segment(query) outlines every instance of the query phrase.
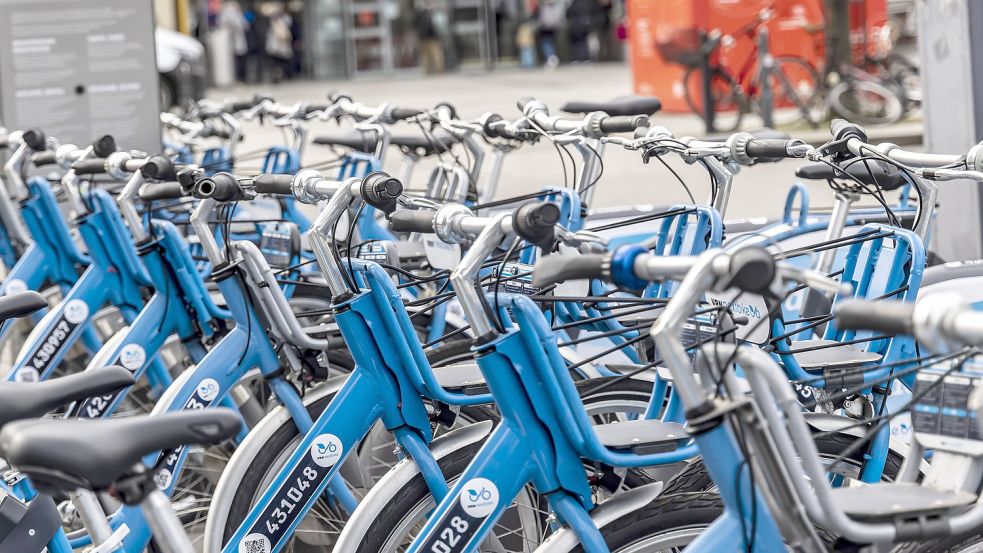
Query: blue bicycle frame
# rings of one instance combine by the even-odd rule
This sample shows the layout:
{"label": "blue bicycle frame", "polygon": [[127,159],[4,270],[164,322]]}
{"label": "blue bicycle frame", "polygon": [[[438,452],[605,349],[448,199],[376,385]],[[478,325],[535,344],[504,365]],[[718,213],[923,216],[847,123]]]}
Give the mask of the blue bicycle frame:
{"label": "blue bicycle frame", "polygon": [[8,376],[8,380],[34,380],[47,378],[64,357],[71,345],[75,343],[96,312],[108,303],[117,306],[126,322],[132,323],[143,304],[142,288],[154,285],[141,262],[113,198],[105,191],[94,189],[83,194],[90,211],[75,221],[87,247],[91,262],[71,289],[65,294],[64,299],[43,318],[29,337]]}
{"label": "blue bicycle frame", "polygon": [[444,477],[427,446],[433,437],[424,398],[435,399],[451,405],[473,405],[490,402],[488,394],[467,395],[448,392],[440,387],[423,351],[397,289],[384,269],[372,262],[349,259],[362,291],[335,305],[335,320],[355,361],[355,368],[337,394],[310,428],[224,548],[224,552],[237,552],[241,542],[259,540],[269,544],[271,552],[280,551],[325,488],[330,485],[333,491],[344,483],[335,476],[347,457],[377,421],[381,420],[400,446],[418,465],[433,494],[442,498],[447,487]]}

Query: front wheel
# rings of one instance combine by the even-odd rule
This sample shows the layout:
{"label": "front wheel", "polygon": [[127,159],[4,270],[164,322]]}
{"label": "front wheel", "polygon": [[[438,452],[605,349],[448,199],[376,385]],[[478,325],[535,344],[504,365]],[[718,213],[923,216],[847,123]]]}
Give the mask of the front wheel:
{"label": "front wheel", "polygon": [[[368,497],[359,506],[344,529],[336,550],[357,553],[399,553],[405,550],[418,534],[436,505],[430,490],[419,471],[407,459],[381,479]],[[508,553],[529,553],[551,532],[550,513],[545,500],[531,486],[526,485],[495,524],[492,550]],[[598,383],[606,379],[579,381],[577,386],[586,411],[595,424],[611,423],[644,413],[651,395],[652,383],[630,379],[621,380],[598,391]],[[457,482],[482,447],[484,441],[477,441],[449,451],[437,461],[450,487]],[[636,470],[626,473],[620,489],[628,489],[652,482],[653,478],[645,471]],[[606,490],[598,488],[597,493],[602,495]]]}
{"label": "front wheel", "polygon": [[846,80],[833,87],[829,93],[829,105],[840,116],[848,120],[863,124],[888,124],[896,122],[903,116],[904,112],[902,103],[895,92],[884,86],[872,81]]}

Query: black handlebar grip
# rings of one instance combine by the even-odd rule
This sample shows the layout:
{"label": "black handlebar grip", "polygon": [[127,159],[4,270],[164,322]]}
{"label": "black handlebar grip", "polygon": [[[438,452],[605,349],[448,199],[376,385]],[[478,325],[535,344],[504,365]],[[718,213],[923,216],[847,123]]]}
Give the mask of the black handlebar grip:
{"label": "black handlebar grip", "polygon": [[146,160],[140,169],[140,171],[144,178],[168,181],[177,180],[176,170],[172,161],[167,157],[160,155],[154,155]]}
{"label": "black handlebar grip", "polygon": [[513,230],[521,238],[542,248],[550,248],[555,240],[555,225],[559,221],[561,214],[559,206],[551,202],[540,202],[532,201],[519,206],[513,213]]}
{"label": "black handlebar grip", "polygon": [[392,119],[398,121],[407,119],[418,115],[425,112],[425,110],[414,109],[406,108],[392,108],[391,115]]}
{"label": "black handlebar grip", "polygon": [[730,262],[730,285],[744,291],[757,294],[765,294],[769,289],[776,276],[777,267],[773,255],[763,248],[758,246],[750,246],[739,249],[732,254]]}
{"label": "black handlebar grip", "polygon": [[180,182],[173,181],[157,183],[146,184],[141,187],[138,194],[141,199],[148,202],[153,201],[173,199],[179,199],[185,196],[185,192]]}
{"label": "black handlebar grip", "polygon": [[837,322],[838,327],[849,330],[867,330],[892,334],[912,334],[914,304],[910,303],[894,301],[872,301],[851,299],[839,303],[834,310],[833,314]]}
{"label": "black handlebar grip", "polygon": [[254,98],[253,100],[245,101],[233,101],[226,103],[223,107],[223,111],[232,114],[250,109],[257,104],[257,100]]}
{"label": "black handlebar grip", "polygon": [[39,129],[31,129],[23,131],[22,135],[22,139],[24,143],[34,151],[42,151],[46,149],[46,141],[45,134]]}
{"label": "black handlebar grip", "polygon": [[90,158],[74,162],[71,167],[77,174],[103,174],[107,172],[106,161],[104,158]]}
{"label": "black handlebar grip", "polygon": [[94,156],[104,158],[108,157],[117,151],[117,145],[113,136],[109,135],[103,135],[92,143]]}
{"label": "black handlebar grip", "polygon": [[309,115],[311,113],[319,111],[324,111],[331,107],[327,104],[308,104],[305,109],[305,115]]}
{"label": "black handlebar grip", "polygon": [[45,151],[36,153],[30,158],[35,167],[41,167],[56,164],[58,160],[55,151]]}
{"label": "black handlebar grip", "polygon": [[771,159],[781,159],[789,157],[788,148],[790,141],[782,139],[751,139],[747,144],[745,148],[748,155],[754,158]]}
{"label": "black handlebar grip", "polygon": [[236,177],[228,173],[222,172],[198,181],[195,187],[195,193],[197,197],[204,199],[213,199],[217,201],[224,202],[233,201],[242,199],[242,190]]}
{"label": "black handlebar grip", "polygon": [[292,195],[292,184],[294,179],[294,175],[282,174],[261,174],[254,178],[253,182],[256,193],[283,195],[287,196]]}
{"label": "black handlebar grip", "polygon": [[401,232],[431,234],[434,233],[434,218],[437,211],[426,209],[421,210],[400,210],[390,215],[390,225],[392,230],[396,232]]}
{"label": "black handlebar grip", "polygon": [[387,214],[391,213],[396,209],[397,203],[397,199],[402,195],[403,189],[402,183],[397,179],[384,172],[379,171],[369,174],[362,179],[360,190],[363,199],[367,204],[380,210]]}
{"label": "black handlebar grip", "polygon": [[649,126],[649,118],[644,115],[634,115],[632,116],[610,116],[601,120],[599,127],[603,133],[610,133],[633,132],[637,129]]}
{"label": "black handlebar grip", "polygon": [[609,263],[608,254],[563,255],[555,254],[543,257],[534,265],[532,284],[537,287],[541,287],[562,282],[569,280],[586,279],[606,276],[606,268]]}
{"label": "black handlebar grip", "polygon": [[852,123],[844,119],[832,119],[830,126],[830,130],[835,140],[840,140],[848,138],[858,138],[863,142],[868,142],[868,133],[862,126]]}

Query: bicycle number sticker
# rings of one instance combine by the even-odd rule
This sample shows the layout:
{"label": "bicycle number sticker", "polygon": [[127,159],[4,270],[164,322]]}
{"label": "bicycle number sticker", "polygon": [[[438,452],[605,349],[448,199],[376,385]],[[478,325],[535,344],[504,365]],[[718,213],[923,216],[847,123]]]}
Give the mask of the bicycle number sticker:
{"label": "bicycle number sticker", "polygon": [[71,342],[71,338],[76,334],[89,315],[89,307],[84,301],[76,299],[68,301],[62,311],[36,343],[38,344],[28,356],[28,362],[18,370],[15,379],[19,381],[36,381],[49,370],[55,361]]}
{"label": "bicycle number sticker", "polygon": [[[122,391],[108,393],[101,396],[96,396],[85,399],[76,410],[76,418],[89,419],[103,418],[109,408],[122,393]],[[135,374],[147,361],[146,350],[138,344],[130,343],[121,348],[116,358],[109,365],[120,365]]]}
{"label": "bicycle number sticker", "polygon": [[[342,458],[344,446],[340,439],[332,434],[321,434],[315,438],[306,457],[291,471],[245,536],[238,544],[238,553],[270,552],[283,540],[292,524],[306,512],[306,506],[311,503],[318,488],[328,475],[330,471]],[[268,549],[258,549],[261,543]]]}
{"label": "bicycle number sticker", "polygon": [[[184,406],[182,410],[199,410],[204,409],[211,405],[221,392],[221,387],[215,379],[205,378],[199,383],[194,392]],[[168,489],[172,483],[177,466],[185,447],[183,445],[163,454],[164,463],[157,473],[155,480],[159,489],[164,490]]]}
{"label": "bicycle number sticker", "polygon": [[499,502],[499,493],[495,484],[486,478],[474,478],[466,483],[458,499],[434,527],[421,549],[424,553],[461,553],[467,549],[485,519],[495,511]]}

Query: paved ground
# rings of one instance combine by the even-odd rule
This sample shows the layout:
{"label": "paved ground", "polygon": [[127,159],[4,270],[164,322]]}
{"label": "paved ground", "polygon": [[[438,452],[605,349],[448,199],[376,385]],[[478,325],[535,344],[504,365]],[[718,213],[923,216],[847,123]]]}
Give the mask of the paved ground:
{"label": "paved ground", "polygon": [[[218,99],[248,97],[256,93],[270,93],[282,102],[323,101],[328,91],[341,91],[366,104],[388,103],[399,106],[421,108],[443,101],[452,103],[463,118],[476,117],[490,111],[508,118],[519,116],[515,100],[530,95],[552,106],[558,106],[569,100],[607,98],[632,93],[628,66],[618,64],[560,68],[556,71],[520,70],[457,74],[425,78],[381,79],[338,82],[300,82],[261,86],[239,87],[211,91],[210,96]],[[604,153],[605,170],[595,195],[594,208],[648,203],[663,205],[687,200],[687,194],[673,176],[657,162],[643,165],[639,154],[611,147]],[[795,161],[747,168],[738,178],[728,217],[779,216],[788,185],[794,180]],[[558,186],[563,183],[563,169],[557,151],[547,142],[512,153],[504,164],[498,196],[509,196],[529,192],[548,185]],[[702,122],[692,114],[660,114],[653,117],[653,123],[668,127],[678,136],[702,136]],[[670,164],[689,185],[698,202],[708,195],[708,177],[701,168],[687,166],[678,159],[671,159]],[[240,152],[253,151],[279,140],[278,129],[249,124]],[[877,130],[878,135],[893,142],[918,142],[920,124],[916,121]],[[829,206],[832,195],[824,184],[810,184],[813,206]],[[312,165],[331,156],[323,148],[312,145],[305,154],[304,165]],[[792,133],[811,142],[823,142],[828,134],[798,128]],[[313,123],[310,136],[337,127],[333,123]],[[422,165],[414,174],[413,185],[422,186],[428,173]],[[398,175],[399,155],[391,155],[386,169]],[[753,120],[746,124],[749,129],[761,124]]]}

